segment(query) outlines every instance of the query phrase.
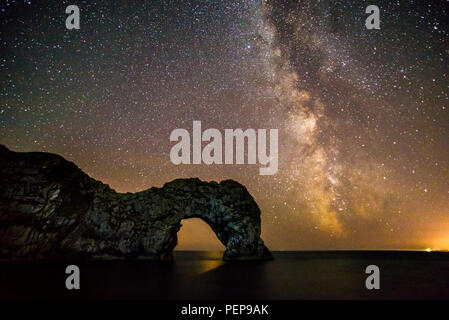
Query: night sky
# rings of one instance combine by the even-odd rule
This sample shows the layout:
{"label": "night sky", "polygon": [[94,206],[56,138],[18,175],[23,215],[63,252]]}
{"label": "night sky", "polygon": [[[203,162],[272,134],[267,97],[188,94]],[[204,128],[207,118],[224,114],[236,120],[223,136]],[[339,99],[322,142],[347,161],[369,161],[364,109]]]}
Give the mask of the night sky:
{"label": "night sky", "polygon": [[[88,174],[120,192],[136,192],[182,177],[198,177],[204,180],[234,179],[245,185],[262,210],[262,237],[271,250],[322,249],[449,249],[449,68],[448,1],[313,1],[259,0],[237,1],[218,0],[200,1],[22,1],[2,0],[0,6],[1,53],[0,68],[0,143],[15,151],[45,151],[59,154],[74,162]],[[178,127],[192,131],[192,120],[201,120],[203,129],[208,128],[262,128],[279,130],[279,171],[273,176],[259,176],[259,165],[175,165],[170,162],[170,132]],[[184,221],[178,249],[217,249],[219,242],[205,222]],[[367,30],[365,8],[373,3],[381,9],[381,30]],[[67,30],[65,8],[72,4],[78,5],[81,12],[81,30]]]}

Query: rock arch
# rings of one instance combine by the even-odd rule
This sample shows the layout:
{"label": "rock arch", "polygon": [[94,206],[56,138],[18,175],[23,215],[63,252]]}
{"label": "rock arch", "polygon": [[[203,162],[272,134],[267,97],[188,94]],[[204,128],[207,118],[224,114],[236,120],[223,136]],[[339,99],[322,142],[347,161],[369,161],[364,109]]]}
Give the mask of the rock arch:
{"label": "rock arch", "polygon": [[165,184],[162,188],[151,188],[142,192],[120,194],[104,184],[91,178],[70,162],[57,155],[45,153],[20,153],[9,151],[5,146],[0,146],[0,235],[1,257],[13,259],[20,258],[41,258],[108,255],[124,257],[144,256],[162,260],[171,259],[173,250],[176,245],[181,220],[194,217],[203,219],[209,225],[226,248],[223,260],[270,259],[271,255],[260,237],[261,227],[259,207],[244,186],[232,180],[218,182],[204,182],[197,179],[178,179]]}

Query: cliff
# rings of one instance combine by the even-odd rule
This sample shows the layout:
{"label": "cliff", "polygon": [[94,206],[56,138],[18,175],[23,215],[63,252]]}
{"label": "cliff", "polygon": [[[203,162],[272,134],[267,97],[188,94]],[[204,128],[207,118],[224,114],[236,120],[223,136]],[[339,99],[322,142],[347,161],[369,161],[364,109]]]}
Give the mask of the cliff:
{"label": "cliff", "polygon": [[217,182],[204,182],[197,179],[178,179],[167,183],[161,188],[153,188],[137,193],[118,193],[106,185],[90,177],[74,164],[55,154],[36,152],[25,153],[13,152],[0,144],[0,258],[11,259],[96,258],[104,255],[124,257],[144,256],[160,260],[171,259],[173,250],[177,243],[177,233],[181,226],[180,220],[197,216],[208,223],[226,248],[223,260],[270,259],[271,255],[260,237],[261,228],[260,211],[257,204],[243,185],[231,180]]}

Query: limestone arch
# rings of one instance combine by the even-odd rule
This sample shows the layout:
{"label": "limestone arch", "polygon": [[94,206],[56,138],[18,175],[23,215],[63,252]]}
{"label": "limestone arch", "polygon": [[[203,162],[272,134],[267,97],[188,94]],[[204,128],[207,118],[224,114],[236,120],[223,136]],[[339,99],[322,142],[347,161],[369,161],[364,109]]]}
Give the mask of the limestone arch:
{"label": "limestone arch", "polygon": [[226,180],[219,183],[214,182],[206,183],[195,178],[193,179],[178,179],[164,185],[164,191],[175,196],[170,202],[172,209],[171,215],[173,223],[168,240],[161,244],[163,249],[163,256],[170,257],[173,250],[177,244],[177,234],[181,227],[181,220],[192,218],[199,218],[209,225],[219,240],[226,248],[223,255],[223,260],[257,260],[272,259],[271,255],[260,236],[261,229],[260,210],[254,200],[245,187],[231,180]]}
{"label": "limestone arch", "polygon": [[209,225],[226,248],[223,260],[262,260],[273,258],[261,238],[261,211],[246,187],[232,180],[204,182],[197,178],[179,179],[168,182],[159,188],[154,187],[135,193],[118,193],[107,185],[88,176],[74,164],[55,154],[35,152],[27,153],[13,152],[0,144],[0,181],[4,181],[0,190],[3,196],[0,202],[4,217],[0,231],[0,256],[8,259],[89,258],[108,256],[131,258],[140,256],[160,260],[171,259],[176,242],[181,220],[189,218],[200,218]]}

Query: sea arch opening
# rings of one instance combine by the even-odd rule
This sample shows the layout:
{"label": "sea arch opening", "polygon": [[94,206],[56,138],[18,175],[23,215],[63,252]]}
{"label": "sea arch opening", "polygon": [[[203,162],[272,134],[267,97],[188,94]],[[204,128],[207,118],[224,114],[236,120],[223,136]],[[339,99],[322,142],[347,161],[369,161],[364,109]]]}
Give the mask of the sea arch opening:
{"label": "sea arch opening", "polygon": [[178,240],[174,251],[219,251],[220,253],[224,252],[226,248],[219,239],[209,224],[202,219],[193,217],[191,218],[186,218],[181,220],[181,227],[177,234]]}

